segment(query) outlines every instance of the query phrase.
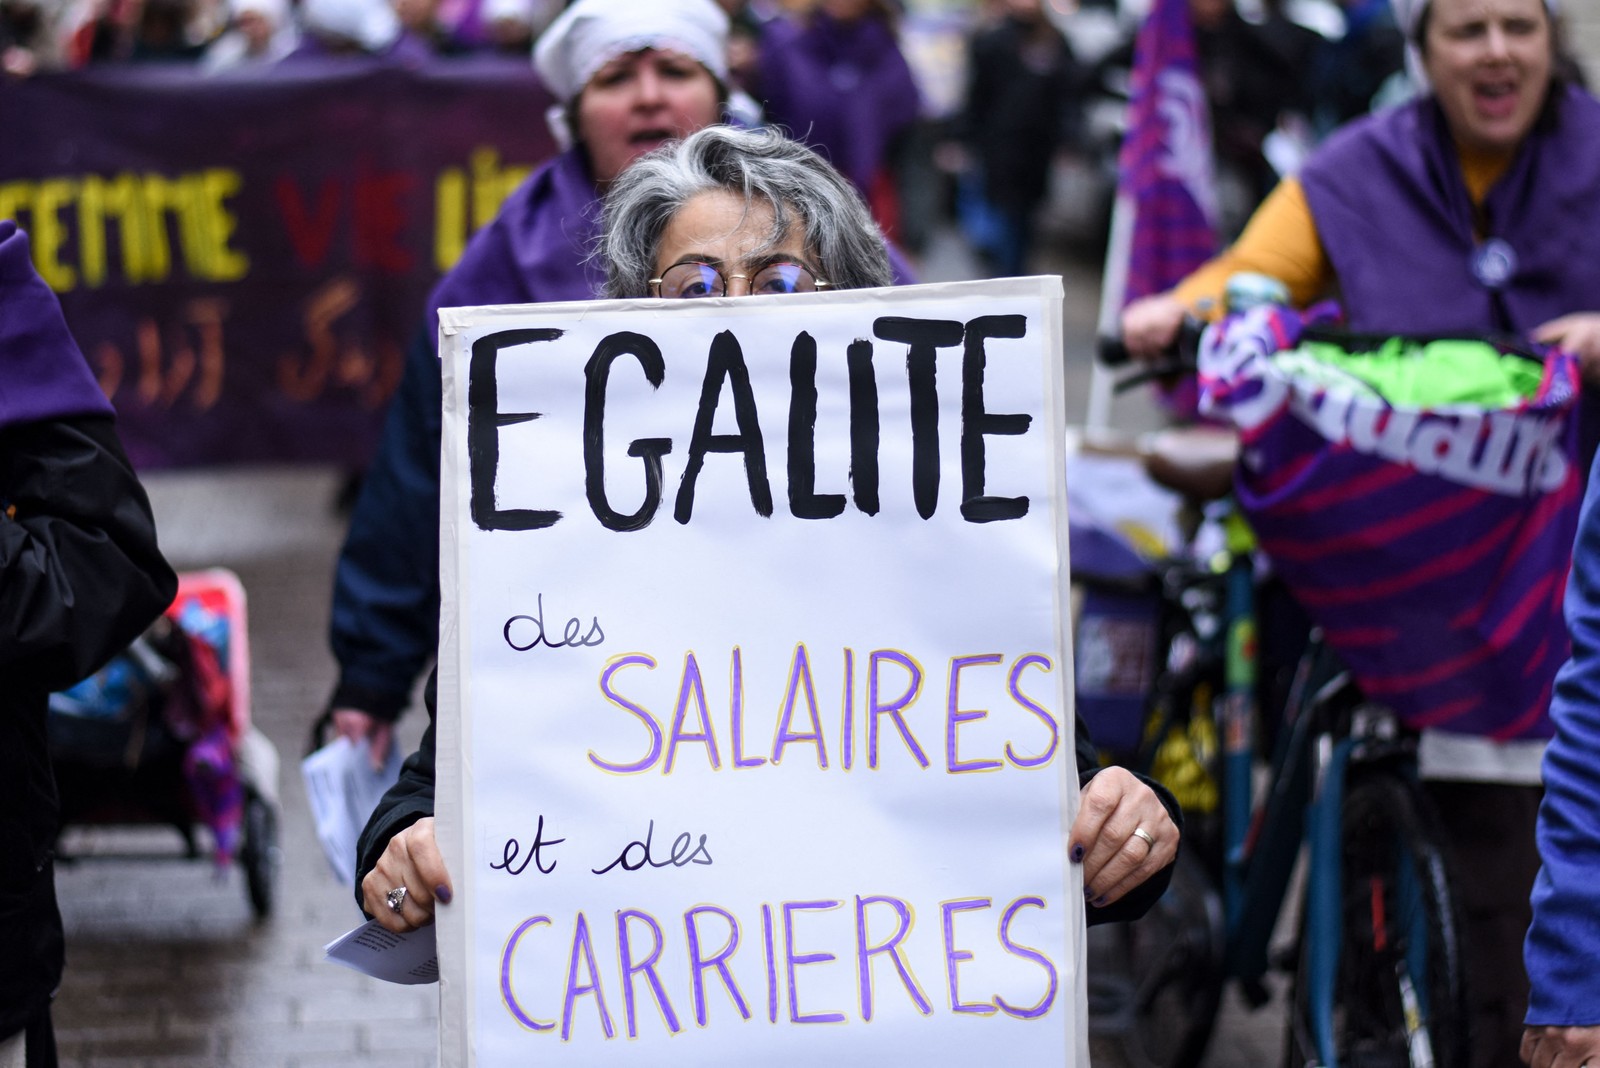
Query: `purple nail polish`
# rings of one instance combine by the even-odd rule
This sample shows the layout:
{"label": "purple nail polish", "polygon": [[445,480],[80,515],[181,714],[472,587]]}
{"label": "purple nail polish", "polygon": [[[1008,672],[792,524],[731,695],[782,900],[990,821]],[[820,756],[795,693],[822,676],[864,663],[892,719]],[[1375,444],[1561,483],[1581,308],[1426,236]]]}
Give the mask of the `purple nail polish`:
{"label": "purple nail polish", "polygon": [[1082,862],[1086,852],[1085,847],[1081,844],[1076,844],[1072,846],[1070,853],[1070,859],[1074,862]]}
{"label": "purple nail polish", "polygon": [[1090,887],[1085,886],[1083,892],[1086,899],[1092,898],[1094,892]]}
{"label": "purple nail polish", "polygon": [[452,891],[447,885],[441,884],[434,888],[434,894],[435,898],[439,903],[448,905],[452,899]]}
{"label": "purple nail polish", "polygon": [[1102,895],[1090,901],[1090,904],[1094,907],[1099,908],[1104,907],[1107,903],[1107,899],[1105,895]]}

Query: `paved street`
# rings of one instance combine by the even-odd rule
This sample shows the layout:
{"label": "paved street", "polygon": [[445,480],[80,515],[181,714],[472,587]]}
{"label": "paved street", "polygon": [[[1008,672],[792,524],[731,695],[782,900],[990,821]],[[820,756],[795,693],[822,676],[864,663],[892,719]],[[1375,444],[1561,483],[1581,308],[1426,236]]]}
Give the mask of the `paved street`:
{"label": "paved street", "polygon": [[[182,859],[176,836],[161,830],[96,829],[71,833],[66,848],[85,857],[60,869],[58,884],[68,933],[69,971],[55,1010],[63,1064],[72,1068],[168,1068],[362,1066],[401,1068],[435,1064],[436,987],[391,987],[321,962],[321,946],[360,919],[348,892],[335,884],[315,843],[297,767],[310,724],[330,690],[334,672],[325,642],[330,575],[344,526],[334,507],[339,473],[322,469],[251,469],[149,476],[165,550],[178,568],[225,566],[238,572],[249,594],[255,722],[274,742],[281,756],[283,861],[277,914],[263,925],[253,922],[238,870],[217,877],[208,862]],[[1211,1068],[1274,1065],[1280,1048],[1281,1010],[1271,1007],[1254,1016],[1229,1008],[1212,1045]],[[1098,278],[1086,269],[1069,267],[1067,314],[1071,396],[1083,394]],[[965,268],[954,253],[937,263],[934,278],[959,276]],[[415,714],[405,722],[402,743],[413,747],[421,727]],[[1116,1068],[1116,1057],[1097,1050],[1096,1064]],[[1127,408],[1122,418],[1137,424],[1149,414]]]}

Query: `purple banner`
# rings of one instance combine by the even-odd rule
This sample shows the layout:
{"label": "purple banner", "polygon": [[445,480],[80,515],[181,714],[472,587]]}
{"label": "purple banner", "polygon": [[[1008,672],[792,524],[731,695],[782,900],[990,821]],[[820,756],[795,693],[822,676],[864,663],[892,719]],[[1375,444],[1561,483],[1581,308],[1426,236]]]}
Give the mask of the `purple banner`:
{"label": "purple banner", "polygon": [[386,401],[399,380],[403,350],[418,335],[429,288],[526,174],[555,151],[542,117],[549,100],[526,62],[485,58],[410,70],[353,60],[277,67],[265,75],[203,77],[187,69],[129,69],[0,82],[0,125],[10,149],[0,156],[0,218],[15,218],[31,235],[36,268],[59,296],[69,325],[118,413],[120,433],[135,463],[143,467],[259,462],[332,462],[359,467],[371,456]]}

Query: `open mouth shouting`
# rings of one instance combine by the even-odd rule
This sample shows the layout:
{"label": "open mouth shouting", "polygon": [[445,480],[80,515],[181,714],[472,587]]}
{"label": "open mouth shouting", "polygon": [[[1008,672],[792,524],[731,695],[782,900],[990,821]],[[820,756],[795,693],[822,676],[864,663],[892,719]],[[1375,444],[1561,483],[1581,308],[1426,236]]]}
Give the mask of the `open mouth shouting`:
{"label": "open mouth shouting", "polygon": [[682,136],[680,132],[667,127],[650,127],[634,131],[628,137],[629,144],[641,154],[654,149],[669,141],[674,140]]}
{"label": "open mouth shouting", "polygon": [[1513,79],[1496,79],[1491,81],[1479,81],[1473,87],[1473,99],[1475,108],[1483,117],[1493,120],[1503,120],[1511,117],[1516,113],[1520,99],[1519,84]]}

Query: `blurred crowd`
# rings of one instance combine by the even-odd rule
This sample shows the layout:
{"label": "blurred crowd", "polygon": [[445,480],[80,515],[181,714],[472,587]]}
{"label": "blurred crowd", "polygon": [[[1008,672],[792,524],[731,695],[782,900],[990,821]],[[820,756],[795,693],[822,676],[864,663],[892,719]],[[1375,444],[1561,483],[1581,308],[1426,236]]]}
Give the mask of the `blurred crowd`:
{"label": "blurred crowd", "polygon": [[[1083,249],[1097,255],[1107,235],[1137,29],[1149,0],[718,0],[728,13],[729,116],[745,125],[776,124],[820,149],[863,190],[884,230],[914,257],[924,250],[933,222],[954,217],[992,274],[1025,274],[1040,231],[1040,211],[1070,183]],[[411,66],[487,53],[524,57],[563,6],[562,0],[0,0],[0,63],[10,76],[114,64],[185,64],[208,74],[333,55],[367,55]],[[1232,238],[1261,199],[1333,128],[1379,105],[1409,96],[1402,38],[1388,0],[1189,0],[1189,15],[1211,118],[1221,239]]]}
{"label": "blurred crowd", "polygon": [[0,48],[6,73],[18,77],[45,70],[77,69],[104,64],[185,63],[207,72],[273,64],[313,55],[371,55],[412,63],[482,51],[527,55],[535,37],[562,8],[559,0],[6,0],[0,7]]}
{"label": "blurred crowd", "polygon": [[[1065,156],[1091,178],[1091,197],[1110,198],[1135,31],[1147,5],[1128,0],[981,0],[973,4],[900,4],[885,0],[720,0],[732,19],[728,56],[735,119],[778,124],[819,147],[865,191],[881,224],[911,252],[920,251],[934,207],[959,214],[967,234],[997,273],[1021,273],[1029,256],[1036,212],[1049,196]],[[411,64],[484,53],[524,55],[562,6],[561,0],[0,0],[0,55],[10,76],[111,64],[186,64],[206,73],[295,61],[306,56],[368,55]],[[1379,100],[1402,68],[1402,41],[1384,0],[1226,0],[1190,0],[1205,88],[1211,103],[1225,219],[1240,220],[1315,138]]]}
{"label": "blurred crowd", "polygon": [[[819,148],[865,192],[881,225],[910,253],[922,251],[930,219],[954,215],[995,274],[1024,273],[1041,211],[1068,160],[1095,221],[1089,244],[1098,252],[1114,186],[1135,33],[1149,0],[718,0],[729,15],[730,116],[744,124],[775,123]],[[0,0],[0,65],[11,77],[109,64],[185,64],[209,73],[331,55],[367,55],[411,65],[484,53],[523,56],[563,7],[562,0]],[[1402,43],[1389,0],[1189,0],[1189,12],[1212,124],[1221,238],[1232,237],[1257,203],[1330,130],[1377,105],[1409,96]]]}

